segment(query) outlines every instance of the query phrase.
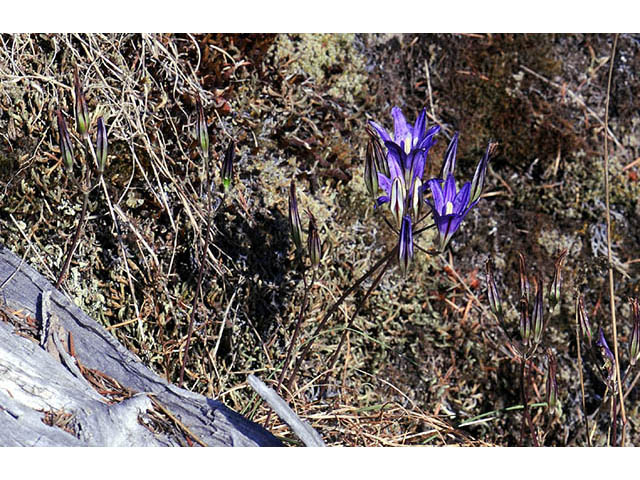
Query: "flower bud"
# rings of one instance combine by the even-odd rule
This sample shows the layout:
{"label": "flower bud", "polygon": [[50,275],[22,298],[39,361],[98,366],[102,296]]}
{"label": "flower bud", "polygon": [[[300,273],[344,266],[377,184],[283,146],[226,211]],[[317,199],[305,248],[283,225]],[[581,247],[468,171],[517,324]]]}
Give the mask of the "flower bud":
{"label": "flower bud", "polygon": [[542,339],[542,334],[544,330],[545,324],[543,316],[543,280],[540,278],[535,282],[536,286],[536,294],[534,302],[532,317],[533,340],[535,344],[539,344]]}
{"label": "flower bud", "polygon": [[503,314],[503,306],[501,300],[495,281],[491,264],[491,262],[487,259],[486,267],[487,294],[491,310],[498,318],[502,318]]}
{"label": "flower bud", "polygon": [[377,171],[383,173],[386,177],[390,177],[390,173],[386,155],[383,148],[378,135],[373,128],[369,125],[367,125],[367,131],[370,136],[370,140],[372,148],[373,157],[375,160]]}
{"label": "flower bud", "polygon": [[422,209],[423,201],[423,183],[420,178],[416,177],[413,186],[411,201],[411,205],[413,217],[417,221],[420,217]]}
{"label": "flower bud", "polygon": [[637,361],[640,357],[640,310],[638,302],[635,298],[632,302],[633,320],[633,324],[632,333],[629,342],[629,360],[632,367]]}
{"label": "flower bud", "polygon": [[98,163],[98,173],[103,174],[106,166],[108,145],[107,134],[105,126],[102,117],[99,117],[97,121],[97,127],[96,150],[96,155]]}
{"label": "flower bud", "polygon": [[528,303],[525,298],[522,298],[520,302],[520,333],[522,340],[525,345],[529,343],[529,340],[531,336],[531,321],[529,317],[528,308]]}
{"label": "flower bud", "polygon": [[531,292],[530,284],[528,280],[527,274],[526,261],[523,255],[518,252],[519,258],[520,287],[520,291],[521,297],[525,299],[528,304],[530,302]]}
{"label": "flower bud", "polygon": [[491,157],[497,149],[498,144],[496,143],[490,142],[483,157],[477,166],[471,185],[469,204],[473,203],[481,196],[485,180],[488,163]]}
{"label": "flower bud", "polygon": [[72,172],[73,164],[73,150],[71,141],[67,127],[63,116],[61,110],[56,110],[57,117],[57,121],[59,134],[60,148],[62,159],[66,169],[69,174]]}
{"label": "flower bud", "polygon": [[86,100],[79,79],[77,66],[74,71],[74,81],[75,103],[75,108],[76,128],[82,139],[87,138],[89,125],[89,115]]}
{"label": "flower bud", "polygon": [[396,221],[396,226],[400,228],[404,214],[405,206],[405,188],[404,184],[400,178],[396,177],[393,182],[391,190],[390,207],[392,215]]}
{"label": "flower bud", "polygon": [[374,141],[370,140],[367,145],[366,155],[365,160],[364,179],[367,190],[372,197],[376,199],[379,187],[378,182],[377,169],[375,159],[375,154],[373,145]]}
{"label": "flower bud", "polygon": [[226,152],[223,163],[221,171],[222,182],[225,189],[229,188],[232,179],[233,169],[233,163],[235,155],[235,142],[232,141],[229,146]]}
{"label": "flower bud", "polygon": [[209,157],[209,138],[207,124],[206,119],[200,98],[197,98],[196,101],[197,117],[196,124],[195,128],[196,138],[199,143],[201,153],[205,159]]}
{"label": "flower bud", "polygon": [[407,274],[409,268],[413,257],[413,236],[411,219],[407,214],[403,218],[400,232],[398,248],[398,260],[403,276]]}
{"label": "flower bud", "polygon": [[444,179],[448,178],[449,174],[453,174],[455,169],[456,163],[456,159],[458,140],[459,132],[455,132],[455,133],[445,153],[442,170],[440,178]]}
{"label": "flower bud", "polygon": [[591,347],[592,341],[592,332],[590,324],[584,305],[583,299],[581,294],[576,302],[576,309],[577,323],[578,323],[581,336],[585,341],[589,347]]}
{"label": "flower bud", "polygon": [[321,258],[322,254],[322,248],[318,231],[316,226],[315,219],[311,213],[312,212],[307,211],[309,218],[308,245],[308,251],[310,260],[313,267],[316,268],[320,263]]}
{"label": "flower bud", "polygon": [[298,209],[296,192],[294,180],[290,183],[289,200],[289,219],[292,239],[298,250],[302,250],[302,231],[301,222]]}
{"label": "flower bud", "polygon": [[559,303],[560,299],[562,279],[562,263],[567,254],[567,249],[563,249],[557,258],[555,262],[554,270],[554,274],[552,282],[549,288],[548,298],[552,309]]}
{"label": "flower bud", "polygon": [[548,367],[546,385],[546,398],[548,409],[551,410],[555,409],[557,402],[557,396],[558,392],[556,370],[557,372],[557,364],[555,356],[550,348],[547,351],[548,363]]}

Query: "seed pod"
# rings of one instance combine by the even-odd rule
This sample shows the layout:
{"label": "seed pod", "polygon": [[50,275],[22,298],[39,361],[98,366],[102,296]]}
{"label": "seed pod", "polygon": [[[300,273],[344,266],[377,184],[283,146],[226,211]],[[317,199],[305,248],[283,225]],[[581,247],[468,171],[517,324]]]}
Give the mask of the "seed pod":
{"label": "seed pod", "polygon": [[292,239],[298,250],[302,250],[302,227],[298,209],[295,183],[293,180],[290,185],[289,198],[289,219]]}
{"label": "seed pod", "polygon": [[498,318],[502,318],[503,314],[503,306],[501,300],[495,281],[491,264],[491,262],[487,259],[486,267],[487,294],[491,310]]}
{"label": "seed pod", "polygon": [[407,214],[403,218],[400,232],[398,248],[398,262],[403,276],[406,276],[412,261],[413,253],[413,247],[412,228],[411,219]]}
{"label": "seed pod", "polygon": [[103,174],[106,166],[108,145],[107,134],[105,126],[102,117],[99,117],[97,121],[97,127],[96,150],[96,155],[98,163],[98,173]]}
{"label": "seed pod", "polygon": [[308,252],[311,263],[314,268],[318,267],[320,263],[321,258],[322,254],[322,248],[320,239],[315,220],[311,212],[307,211],[309,218],[308,246]]}
{"label": "seed pod", "polygon": [[206,119],[200,98],[196,98],[197,117],[195,130],[196,134],[196,139],[198,140],[201,152],[201,153],[206,160],[209,155],[209,137]]}
{"label": "seed pod", "polygon": [[377,169],[375,159],[375,155],[373,143],[373,139],[368,142],[365,160],[364,180],[367,190],[371,196],[375,199],[377,196],[379,186],[378,183]]}
{"label": "seed pod", "polygon": [[71,141],[67,127],[63,116],[61,110],[56,111],[61,154],[63,162],[68,173],[71,174],[73,167],[73,150]]}
{"label": "seed pod", "polygon": [[405,188],[404,184],[400,178],[396,177],[392,183],[390,203],[390,208],[392,215],[396,221],[396,226],[400,228],[404,214],[405,206]]}
{"label": "seed pod", "polygon": [[77,65],[74,72],[75,111],[76,127],[78,132],[83,139],[87,138],[89,125],[89,115],[86,101],[78,75]]}
{"label": "seed pod", "polygon": [[222,182],[225,189],[228,189],[231,183],[233,171],[233,164],[235,156],[235,142],[232,141],[229,146],[226,152],[223,163],[221,171]]}

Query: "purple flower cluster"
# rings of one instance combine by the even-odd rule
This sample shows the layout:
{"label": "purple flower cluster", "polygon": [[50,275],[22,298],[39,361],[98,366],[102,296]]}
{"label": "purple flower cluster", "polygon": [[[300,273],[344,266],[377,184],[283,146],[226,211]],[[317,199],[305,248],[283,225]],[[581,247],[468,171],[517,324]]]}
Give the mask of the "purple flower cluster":
{"label": "purple flower cluster", "polygon": [[[439,247],[443,251],[467,214],[479,201],[486,173],[487,165],[495,144],[490,143],[484,156],[478,165],[472,182],[467,182],[458,190],[454,175],[458,137],[456,132],[447,149],[440,178],[433,178],[424,183],[424,177],[429,151],[436,141],[435,136],[440,130],[439,125],[426,129],[426,109],[422,111],[413,125],[408,122],[399,108],[395,107],[391,111],[394,122],[393,138],[382,126],[370,120],[372,136],[367,160],[365,181],[369,190],[376,196],[378,188],[383,191],[382,195],[376,197],[375,208],[388,203],[395,225],[399,229],[398,260],[404,274],[408,269],[413,255],[413,235],[417,226],[427,215],[421,217],[422,204],[426,204],[430,209],[436,227],[439,233]],[[429,189],[431,194],[431,199],[427,200],[424,193]],[[380,142],[386,147],[386,152],[381,148]],[[379,151],[376,158],[369,158]]]}

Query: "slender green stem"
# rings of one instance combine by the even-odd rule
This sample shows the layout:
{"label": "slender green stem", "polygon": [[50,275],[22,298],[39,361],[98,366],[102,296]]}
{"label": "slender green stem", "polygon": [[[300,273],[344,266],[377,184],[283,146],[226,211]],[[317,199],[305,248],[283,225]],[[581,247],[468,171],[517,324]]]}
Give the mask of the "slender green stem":
{"label": "slender green stem", "polygon": [[88,208],[88,203],[89,191],[83,191],[83,202],[76,229],[72,242],[67,250],[64,263],[58,276],[55,287],[59,289],[62,283],[65,278],[75,251],[78,245],[83,229],[83,227]]}
{"label": "slender green stem", "polygon": [[290,362],[292,353],[297,341],[308,305],[309,301],[309,292],[315,283],[317,273],[317,269],[314,267],[311,282],[308,286],[305,279],[304,286],[305,290],[304,293],[302,305],[298,314],[294,332],[288,348],[287,354],[278,381],[276,391],[279,391],[283,381],[287,369]]}
{"label": "slender green stem", "polygon": [[523,413],[523,418],[521,426],[521,430],[520,447],[524,444],[525,425],[529,427],[531,438],[534,446],[538,447],[539,443],[535,431],[531,417],[528,400],[528,391],[527,387],[528,383],[527,366],[528,360],[523,356],[521,359],[521,380],[520,384],[521,388],[521,397],[524,408]]}
{"label": "slender green stem", "polygon": [[344,291],[342,295],[329,309],[316,328],[309,341],[306,345],[304,349],[298,357],[286,385],[289,390],[294,382],[299,369],[302,363],[306,358],[312,347],[315,339],[322,330],[327,322],[333,315],[351,293],[354,291],[382,265],[390,259],[397,251],[397,247],[388,252],[350,287]]}
{"label": "slender green stem", "polygon": [[379,284],[387,270],[388,267],[394,259],[390,258],[378,274],[367,291],[364,296],[358,304],[347,325],[343,331],[340,341],[329,363],[328,370],[325,376],[321,382],[321,388],[319,396],[322,397],[324,393],[329,376],[336,362],[340,352],[346,340],[346,337],[360,311],[373,291]]}

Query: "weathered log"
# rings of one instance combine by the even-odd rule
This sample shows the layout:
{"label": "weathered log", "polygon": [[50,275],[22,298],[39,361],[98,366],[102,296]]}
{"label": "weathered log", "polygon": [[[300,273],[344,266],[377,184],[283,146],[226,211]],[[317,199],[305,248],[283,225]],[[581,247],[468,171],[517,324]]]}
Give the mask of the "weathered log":
{"label": "weathered log", "polygon": [[172,385],[154,373],[122,345],[104,328],[85,314],[35,270],[7,249],[0,245],[0,446],[149,446],[192,445],[223,446],[280,446],[281,442],[266,430],[216,401]]}

